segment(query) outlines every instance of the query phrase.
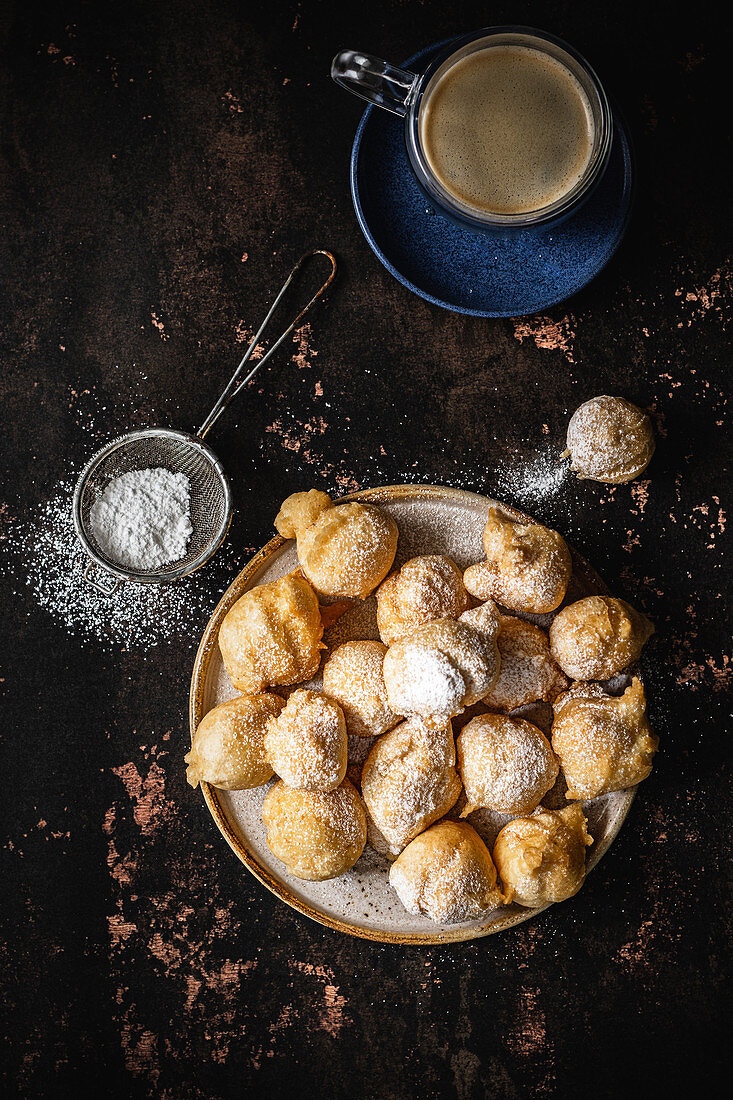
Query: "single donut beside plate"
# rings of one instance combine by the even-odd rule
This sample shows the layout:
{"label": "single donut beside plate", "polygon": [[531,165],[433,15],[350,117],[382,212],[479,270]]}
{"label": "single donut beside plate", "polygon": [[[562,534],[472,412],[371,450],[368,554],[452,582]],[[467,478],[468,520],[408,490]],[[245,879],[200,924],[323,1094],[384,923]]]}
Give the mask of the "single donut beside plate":
{"label": "single donut beside plate", "polygon": [[654,453],[655,447],[654,433],[649,416],[636,406],[622,398],[602,394],[585,402],[575,411],[568,425],[566,455],[570,456],[572,469],[580,477],[611,484],[624,484],[636,478],[646,469]]}

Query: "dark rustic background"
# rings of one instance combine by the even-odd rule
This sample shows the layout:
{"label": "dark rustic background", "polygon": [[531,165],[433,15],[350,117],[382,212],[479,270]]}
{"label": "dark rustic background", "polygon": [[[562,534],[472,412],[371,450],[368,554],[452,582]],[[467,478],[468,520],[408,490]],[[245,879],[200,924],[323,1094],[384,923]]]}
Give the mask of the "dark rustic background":
{"label": "dark rustic background", "polygon": [[[4,474],[2,804],[7,825],[0,893],[7,920],[0,978],[5,1095],[197,1098],[316,1095],[386,1098],[668,1095],[711,1090],[725,1052],[725,833],[726,693],[731,676],[724,605],[726,397],[732,242],[727,144],[728,82],[714,49],[725,36],[719,5],[694,4],[678,22],[649,0],[578,3],[307,3],[168,0],[40,3],[2,2],[2,466]],[[412,950],[371,945],[330,932],[293,913],[243,871],[184,779],[187,691],[196,643],[218,596],[250,552],[269,538],[276,505],[287,492],[312,485],[336,491],[405,479],[461,485],[522,505],[561,529],[618,593],[641,605],[658,624],[646,674],[662,750],[617,842],[577,898],[508,933],[458,947]],[[410,295],[382,269],[359,233],[347,187],[348,155],[361,107],[328,81],[329,58],[344,44],[400,60],[422,45],[487,23],[524,22],[564,35],[590,59],[624,109],[637,146],[639,193],[631,230],[617,257],[586,291],[542,317],[489,321],[448,314]],[[131,425],[198,423],[292,261],[315,244],[337,251],[342,272],[329,304],[217,427],[213,443],[231,474],[238,508],[228,550],[158,612],[123,599],[137,633],[113,634],[114,603],[79,596],[79,562],[68,548],[67,484],[99,442]],[[640,485],[613,489],[566,479],[551,493],[522,479],[540,449],[560,449],[568,416],[582,400],[603,392],[620,393],[650,410],[658,431],[658,453]]]}

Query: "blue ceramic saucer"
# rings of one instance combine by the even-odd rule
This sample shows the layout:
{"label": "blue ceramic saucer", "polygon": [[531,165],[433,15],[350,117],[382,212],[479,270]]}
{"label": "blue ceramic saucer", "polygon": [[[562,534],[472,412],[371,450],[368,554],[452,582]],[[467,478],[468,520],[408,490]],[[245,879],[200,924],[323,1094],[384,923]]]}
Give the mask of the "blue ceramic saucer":
{"label": "blue ceramic saucer", "polygon": [[[410,165],[405,144],[403,119],[371,106],[366,109],[356,134],[351,157],[351,190],[356,214],[366,239],[380,261],[405,287],[432,303],[455,312],[485,317],[512,317],[545,311],[584,288],[601,270],[617,250],[628,224],[632,201],[632,158],[628,136],[619,115],[614,112],[614,138],[609,165],[602,180],[582,207],[561,225],[515,231],[511,236],[465,229],[433,210],[419,186]],[[404,63],[406,67],[420,72],[443,43],[424,49]]]}

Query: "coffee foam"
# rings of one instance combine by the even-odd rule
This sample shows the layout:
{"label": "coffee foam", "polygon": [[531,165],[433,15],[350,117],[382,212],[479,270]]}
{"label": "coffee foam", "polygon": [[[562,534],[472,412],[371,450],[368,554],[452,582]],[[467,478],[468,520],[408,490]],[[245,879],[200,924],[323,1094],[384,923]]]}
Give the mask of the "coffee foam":
{"label": "coffee foam", "polygon": [[579,81],[561,61],[539,50],[524,46],[500,45],[481,48],[458,61],[428,87],[420,117],[420,141],[431,169],[446,190],[462,203],[485,212],[510,215],[540,210],[561,198],[580,180],[592,154],[594,126],[591,104]]}

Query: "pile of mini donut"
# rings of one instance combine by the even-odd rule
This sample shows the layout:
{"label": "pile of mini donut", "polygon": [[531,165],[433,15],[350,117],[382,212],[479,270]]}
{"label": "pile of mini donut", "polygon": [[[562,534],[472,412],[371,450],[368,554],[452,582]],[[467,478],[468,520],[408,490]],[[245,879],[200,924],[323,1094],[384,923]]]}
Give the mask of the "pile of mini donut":
{"label": "pile of mini donut", "polygon": [[[399,533],[393,518],[376,506],[355,502],[334,504],[326,494],[313,489],[287,498],[274,522],[281,536],[296,539],[299,570],[246,592],[227,613],[219,630],[219,648],[233,686],[243,694],[212,709],[199,724],[186,760],[188,780],[230,790],[251,789],[277,779],[265,796],[262,810],[268,846],[294,877],[322,881],[346,873],[360,857],[367,841],[392,861],[388,879],[406,910],[444,924],[471,921],[510,901],[533,908],[571,898],[585,881],[585,848],[592,843],[581,802],[637,784],[649,775],[658,742],[647,721],[644,687],[635,675],[622,695],[610,695],[603,684],[633,666],[654,629],[646,617],[618,598],[591,596],[563,605],[572,573],[571,555],[560,534],[541,525],[520,523],[491,507],[482,538],[486,559],[461,572],[451,559],[438,555],[417,556],[392,573]],[[347,641],[329,653],[322,670],[323,692],[297,688],[285,699],[267,689],[297,685],[313,678],[321,665],[324,630],[350,605],[376,594],[379,640]],[[492,853],[466,817],[483,808],[513,817],[497,834]],[[361,771],[361,794],[347,776],[349,735],[374,739]],[[539,701],[552,704],[554,716],[549,740],[537,726],[512,712]],[[483,707],[454,735],[452,721],[477,704]],[[554,809],[541,805],[553,787],[568,804]],[[548,632],[521,616],[554,614]]]}

